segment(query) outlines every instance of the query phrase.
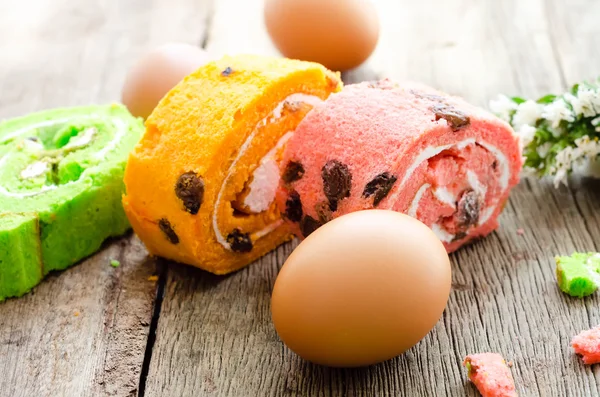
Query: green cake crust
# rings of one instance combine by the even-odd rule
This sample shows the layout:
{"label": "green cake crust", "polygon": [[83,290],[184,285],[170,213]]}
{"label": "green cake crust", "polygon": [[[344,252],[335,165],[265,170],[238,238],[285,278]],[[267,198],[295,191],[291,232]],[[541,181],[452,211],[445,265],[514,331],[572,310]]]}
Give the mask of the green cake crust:
{"label": "green cake crust", "polygon": [[143,133],[143,120],[135,118],[120,104],[50,110],[0,122],[0,301],[8,297],[21,296],[40,282],[43,277],[51,271],[65,269],[98,250],[105,239],[125,233],[130,227],[121,204],[121,196],[125,191],[123,175],[128,155]]}
{"label": "green cake crust", "polygon": [[575,252],[570,256],[562,256],[556,257],[556,269],[557,279],[560,289],[564,292],[575,297],[583,297],[593,294],[597,289],[600,282],[600,254],[591,252],[587,253],[579,253]]}

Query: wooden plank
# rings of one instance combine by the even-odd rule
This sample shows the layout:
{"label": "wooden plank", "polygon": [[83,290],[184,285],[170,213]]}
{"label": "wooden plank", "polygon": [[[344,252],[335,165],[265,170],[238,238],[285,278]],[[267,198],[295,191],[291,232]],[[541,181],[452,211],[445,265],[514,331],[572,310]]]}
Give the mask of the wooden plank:
{"label": "wooden plank", "polygon": [[549,33],[554,45],[554,55],[563,75],[564,83],[569,86],[582,79],[591,79],[598,78],[600,74],[598,67],[598,45],[597,41],[598,33],[598,25],[597,20],[600,13],[600,3],[596,1],[578,0],[551,0],[546,3],[545,10],[551,27]]}
{"label": "wooden plank", "polygon": [[548,23],[545,17],[544,0],[536,0],[492,2],[467,0],[454,0],[445,2],[425,1],[383,1],[379,2],[383,30],[379,44],[368,65],[379,75],[402,80],[418,80],[454,94],[464,96],[471,102],[485,106],[489,99],[501,92],[531,94],[559,88],[561,83],[560,76],[554,61]]}
{"label": "wooden plank", "polygon": [[[25,297],[0,303],[0,396],[82,396],[95,395],[128,396],[137,394],[157,286],[157,281],[148,280],[156,271],[156,267],[137,238],[130,235],[107,243],[101,252],[69,270],[51,276],[31,293]],[[20,0],[0,3],[0,67],[0,117],[11,117],[47,108],[117,101],[127,68],[147,47],[174,40],[196,43],[202,41],[209,2],[197,0],[179,0],[176,7],[171,0],[87,2],[72,0]],[[122,261],[119,268],[112,268],[108,262],[114,258]]]}
{"label": "wooden plank", "polygon": [[[530,180],[518,185],[502,217],[499,230],[486,239],[452,254],[454,288],[442,319],[425,339],[402,356],[382,364],[362,369],[327,369],[304,362],[281,344],[270,321],[269,299],[278,270],[296,243],[286,245],[249,267],[224,278],[181,265],[170,266],[146,390],[148,395],[261,396],[314,396],[478,395],[472,385],[468,384],[461,362],[465,354],[495,350],[514,362],[513,371],[520,395],[599,395],[600,368],[583,366],[568,347],[571,336],[599,321],[598,297],[576,300],[564,296],[555,285],[553,255],[598,248],[600,233],[600,201],[596,190],[598,183],[585,183],[572,189],[555,190],[549,183]],[[460,95],[483,106],[498,93],[537,95],[563,88],[563,78],[554,53],[555,24],[549,21],[544,0],[485,2],[473,0],[431,1],[378,1],[383,29],[380,45],[366,66],[347,74],[349,79],[370,79],[374,76],[419,80]],[[260,0],[228,0],[218,3],[207,43],[213,53],[256,52],[270,54],[274,52],[260,20]],[[567,7],[567,1],[554,0],[554,14],[568,13],[568,20],[575,24],[588,11],[594,0],[577,0],[578,7]],[[600,69],[600,57],[589,50],[583,58],[591,71]],[[593,46],[600,30],[587,16],[588,44]],[[582,70],[573,69],[573,78],[581,78]],[[241,34],[237,27],[243,15],[245,23]],[[567,64],[580,64],[570,53]],[[522,236],[515,231],[525,228]]]}
{"label": "wooden plank", "polygon": [[[0,305],[0,395],[10,396],[101,395],[130,395],[136,392],[146,344],[156,283],[147,279],[156,270],[153,262],[147,263],[146,251],[135,237],[130,237],[108,243],[104,250],[77,266],[60,274],[52,275],[29,295],[20,299],[8,301]],[[121,267],[114,269],[109,263],[111,259],[121,260]]]}

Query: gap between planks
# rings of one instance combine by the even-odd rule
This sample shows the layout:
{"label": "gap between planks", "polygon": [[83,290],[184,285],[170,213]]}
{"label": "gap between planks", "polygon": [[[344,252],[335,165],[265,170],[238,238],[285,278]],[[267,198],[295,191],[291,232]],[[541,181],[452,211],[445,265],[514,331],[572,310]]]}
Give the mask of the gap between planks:
{"label": "gap between planks", "polygon": [[[600,318],[590,308],[598,305],[598,297],[580,301],[566,299],[555,285],[552,256],[556,253],[595,246],[600,220],[594,214],[587,227],[582,227],[583,213],[574,209],[575,198],[570,190],[555,191],[547,182],[525,180],[514,192],[501,220],[501,229],[487,238],[452,255],[454,287],[446,313],[430,334],[414,348],[390,362],[359,370],[336,370],[314,366],[299,359],[281,344],[270,324],[268,302],[277,271],[296,243],[285,245],[240,272],[220,278],[198,270],[174,264],[170,267],[145,395],[181,395],[234,396],[255,395],[278,396],[317,395],[321,396],[420,395],[478,395],[473,386],[467,382],[461,364],[463,355],[483,350],[499,351],[515,363],[513,370],[520,395],[598,395],[598,370],[583,366],[567,347],[571,336]],[[433,2],[380,1],[384,31],[379,47],[366,66],[344,76],[346,80],[356,81],[386,76],[402,80],[408,77],[434,85],[483,106],[496,93],[535,95],[564,89],[563,76],[556,68],[552,50],[558,45],[557,55],[566,52],[560,35],[553,41],[548,32],[556,27],[556,21],[548,21],[544,0],[489,2],[458,0],[435,4],[436,12],[430,13]],[[206,47],[216,55],[239,52],[276,53],[267,38],[259,16],[260,1],[225,0],[217,4]],[[589,188],[584,184],[575,194],[583,212],[599,213],[598,201],[588,201]],[[579,10],[567,7],[566,0],[555,0],[554,16],[564,10],[566,20],[575,20]],[[566,69],[572,72],[568,79],[587,77],[585,70]],[[527,228],[524,237],[514,233],[520,227]],[[242,35],[236,27],[247,21]],[[597,58],[590,65],[600,68]],[[592,6],[594,2],[577,0]]]}

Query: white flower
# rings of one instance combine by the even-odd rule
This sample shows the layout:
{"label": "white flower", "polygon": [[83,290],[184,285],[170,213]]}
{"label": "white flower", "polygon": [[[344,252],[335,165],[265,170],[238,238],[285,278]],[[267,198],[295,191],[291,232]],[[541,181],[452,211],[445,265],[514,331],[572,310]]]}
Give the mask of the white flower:
{"label": "white flower", "polygon": [[530,177],[537,176],[537,171],[535,168],[528,166],[524,166],[522,169],[522,175],[527,177],[532,176]]}
{"label": "white flower", "polygon": [[575,119],[573,113],[569,108],[565,100],[560,98],[545,106],[542,113],[542,117],[550,121],[553,128],[557,128],[562,120],[565,120],[572,123]]}
{"label": "white flower", "polygon": [[559,138],[563,133],[563,132],[560,128],[556,128],[548,127],[548,131],[552,134],[554,138]]}
{"label": "white flower", "polygon": [[518,105],[517,109],[513,117],[512,124],[517,129],[524,125],[535,125],[537,120],[541,117],[543,106],[531,100],[527,100],[527,101]]}
{"label": "white flower", "polygon": [[579,88],[577,95],[577,97],[569,93],[565,95],[565,99],[571,104],[576,115],[582,115],[585,117],[592,117],[596,115],[600,109],[600,95],[596,92],[587,88]]}
{"label": "white flower", "polygon": [[591,140],[587,135],[582,137],[575,140],[575,143],[580,151],[582,156],[586,156],[590,158],[596,157],[600,152],[600,145],[597,139]]}
{"label": "white flower", "polygon": [[536,150],[538,154],[541,158],[545,158],[547,155],[549,151],[552,146],[552,144],[551,142],[547,142],[537,147]]}
{"label": "white flower", "polygon": [[554,184],[555,188],[558,188],[561,182],[566,186],[568,186],[567,177],[566,179],[567,173],[565,169],[561,169],[556,172],[554,179]]}
{"label": "white flower", "polygon": [[529,145],[533,140],[535,136],[536,131],[537,131],[535,127],[533,127],[530,125],[524,124],[526,125],[522,125],[518,132],[522,146],[523,147],[525,147]]}
{"label": "white flower", "polygon": [[570,147],[572,146],[568,146],[556,153],[556,165],[557,169],[564,168],[570,168],[570,165],[574,157],[576,157],[576,148]]}
{"label": "white flower", "polygon": [[592,117],[599,113],[600,113],[600,94],[596,91],[588,88],[584,88],[580,87],[578,90],[577,97],[572,96],[574,95],[569,94],[570,100],[574,110],[577,115],[582,115],[585,117]]}
{"label": "white flower", "polygon": [[585,158],[594,158],[600,154],[600,144],[597,139],[591,140],[588,136],[584,136],[575,140],[575,147],[567,147],[557,153],[555,160],[557,160],[551,171],[555,173],[554,183],[556,187],[562,182],[566,185],[566,177],[569,171],[571,171],[575,165],[581,164]]}
{"label": "white flower", "polygon": [[554,183],[556,188],[561,182],[567,185],[566,177],[568,173],[572,168],[574,163],[581,158],[583,152],[580,148],[576,147],[566,147],[558,152],[555,159],[556,161],[555,165],[552,168],[553,173],[555,173]]}
{"label": "white flower", "polygon": [[591,124],[595,127],[595,131],[600,132],[600,117],[597,117],[591,121]]}
{"label": "white flower", "polygon": [[496,100],[491,100],[489,106],[492,112],[505,121],[510,122],[511,112],[517,109],[517,104],[512,100],[506,96],[499,94]]}

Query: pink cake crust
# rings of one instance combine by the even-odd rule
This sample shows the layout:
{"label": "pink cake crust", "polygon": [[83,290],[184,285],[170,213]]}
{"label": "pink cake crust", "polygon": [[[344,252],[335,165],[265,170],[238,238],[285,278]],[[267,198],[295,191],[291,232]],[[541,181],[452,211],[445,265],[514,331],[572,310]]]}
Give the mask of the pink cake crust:
{"label": "pink cake crust", "polygon": [[[281,163],[282,177],[276,198],[279,208],[297,236],[304,237],[325,222],[349,212],[371,208],[388,209],[408,213],[431,227],[442,240],[449,252],[475,238],[486,235],[498,227],[497,219],[512,187],[518,182],[522,159],[518,138],[509,125],[491,114],[464,101],[416,83],[396,84],[386,80],[379,82],[350,85],[311,111],[300,124],[287,144]],[[303,171],[294,178],[288,179],[290,167],[299,165]]]}
{"label": "pink cake crust", "polygon": [[507,365],[502,356],[496,353],[481,353],[467,356],[462,364],[468,368],[468,376],[477,388],[483,397],[516,397],[517,395],[513,378]]}
{"label": "pink cake crust", "polygon": [[571,344],[576,354],[581,355],[582,359],[585,364],[593,364],[600,363],[600,326],[582,332],[573,338]]}

